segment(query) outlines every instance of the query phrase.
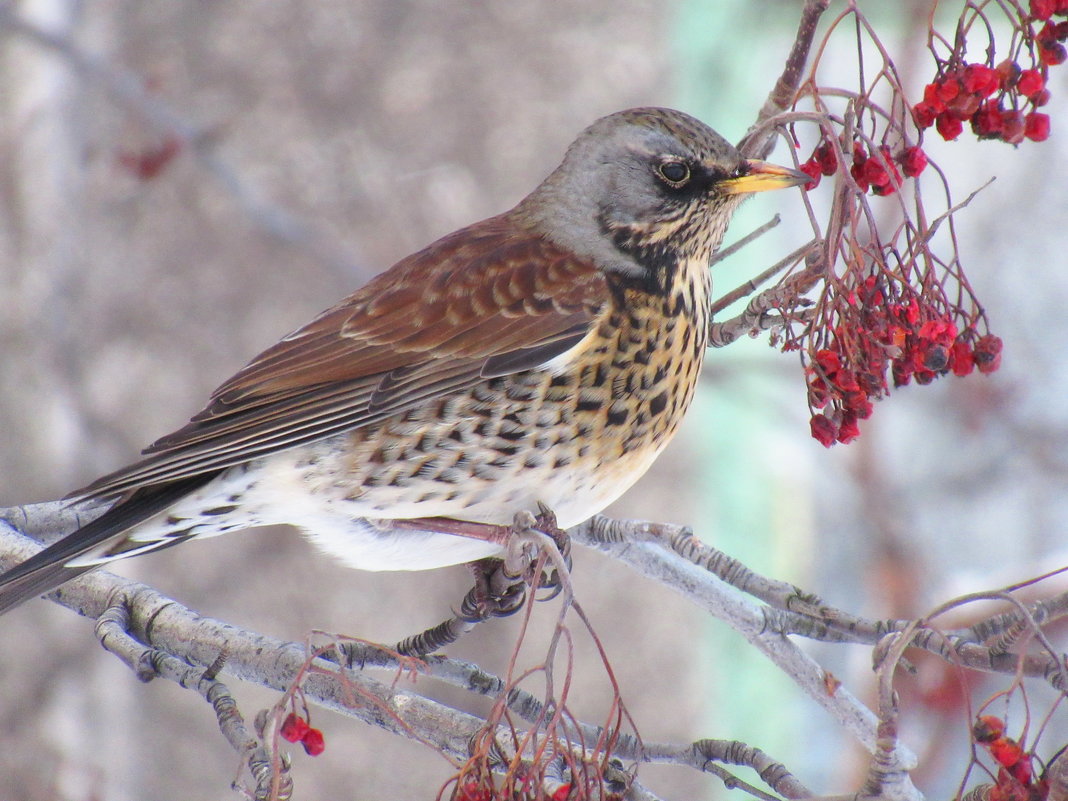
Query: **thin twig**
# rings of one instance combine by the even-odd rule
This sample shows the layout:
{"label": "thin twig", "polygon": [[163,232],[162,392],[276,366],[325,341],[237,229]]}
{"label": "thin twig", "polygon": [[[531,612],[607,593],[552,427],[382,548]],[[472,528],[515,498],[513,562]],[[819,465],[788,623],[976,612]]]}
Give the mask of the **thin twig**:
{"label": "thin twig", "polygon": [[716,252],[709,261],[709,265],[712,266],[728,258],[760,237],[780,224],[781,220],[781,215],[775,214],[771,219],[730,245]]}

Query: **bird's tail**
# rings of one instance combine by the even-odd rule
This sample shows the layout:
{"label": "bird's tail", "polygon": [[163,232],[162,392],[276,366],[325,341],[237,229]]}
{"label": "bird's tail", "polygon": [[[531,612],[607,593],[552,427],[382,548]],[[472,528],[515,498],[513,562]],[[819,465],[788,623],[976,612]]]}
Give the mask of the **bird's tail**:
{"label": "bird's tail", "polygon": [[[98,566],[100,562],[70,564],[104,548],[113,540],[121,541],[122,534],[162,511],[210,479],[213,475],[207,474],[167,484],[141,488],[121,500],[99,517],[0,575],[0,614],[34,597],[50,592],[66,582]],[[119,549],[107,555],[113,558],[144,552],[147,548],[142,547],[126,552]],[[153,547],[163,547],[173,543],[161,540]]]}

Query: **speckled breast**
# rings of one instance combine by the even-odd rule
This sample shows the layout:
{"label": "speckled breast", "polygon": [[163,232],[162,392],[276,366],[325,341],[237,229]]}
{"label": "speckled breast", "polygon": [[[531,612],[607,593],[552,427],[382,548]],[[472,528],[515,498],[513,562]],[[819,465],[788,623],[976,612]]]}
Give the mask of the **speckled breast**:
{"label": "speckled breast", "polygon": [[571,350],[541,369],[487,380],[464,393],[449,396],[348,434],[343,481],[347,501],[366,517],[394,518],[440,516],[508,524],[516,511],[543,502],[555,511],[561,526],[575,525],[614,501],[645,472],[676,431],[694,393],[707,340],[709,279],[707,267],[702,265],[696,280],[681,280],[670,291],[653,294],[635,289],[621,289],[589,335]]}

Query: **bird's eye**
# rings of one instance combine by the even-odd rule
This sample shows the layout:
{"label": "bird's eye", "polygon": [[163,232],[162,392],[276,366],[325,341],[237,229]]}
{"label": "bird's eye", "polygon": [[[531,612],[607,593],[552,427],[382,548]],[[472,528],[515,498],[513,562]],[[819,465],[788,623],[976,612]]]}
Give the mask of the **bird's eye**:
{"label": "bird's eye", "polygon": [[659,165],[658,170],[659,175],[668,183],[673,186],[677,187],[682,185],[688,181],[690,177],[690,170],[687,164],[681,161],[673,160],[663,162]]}

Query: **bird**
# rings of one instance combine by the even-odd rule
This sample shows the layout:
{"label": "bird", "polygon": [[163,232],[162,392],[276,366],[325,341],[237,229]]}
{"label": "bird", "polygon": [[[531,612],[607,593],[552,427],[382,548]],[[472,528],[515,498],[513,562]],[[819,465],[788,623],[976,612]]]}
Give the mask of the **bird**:
{"label": "bird", "polygon": [[449,234],[407,257],[260,354],[213,392],[206,406],[184,426],[147,446],[140,459],[67,496],[75,503],[111,504],[102,515],[0,575],[0,613],[100,565],[199,538],[265,525],[295,525],[318,548],[349,566],[365,570],[426,570],[493,557],[502,553],[501,539],[479,536],[479,526],[507,526],[518,512],[551,509],[561,529],[578,524],[604,509],[642,476],[676,432],[693,397],[708,338],[712,284],[710,262],[739,203],[753,193],[802,185],[809,177],[793,169],[745,158],[728,141],[688,113],[647,106],[609,114],[590,125],[570,144],[560,165],[513,209]]}

